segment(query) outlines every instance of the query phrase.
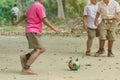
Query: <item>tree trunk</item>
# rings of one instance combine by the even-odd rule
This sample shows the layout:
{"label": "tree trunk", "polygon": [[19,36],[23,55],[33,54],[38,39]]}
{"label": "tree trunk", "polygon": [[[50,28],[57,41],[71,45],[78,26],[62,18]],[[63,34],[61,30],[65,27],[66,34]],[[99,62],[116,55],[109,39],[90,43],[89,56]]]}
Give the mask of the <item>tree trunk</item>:
{"label": "tree trunk", "polygon": [[63,8],[64,13],[65,12],[66,0],[62,0]]}
{"label": "tree trunk", "polygon": [[64,19],[65,18],[64,13],[63,7],[62,0],[57,0],[58,6],[58,16],[59,18],[63,18]]}

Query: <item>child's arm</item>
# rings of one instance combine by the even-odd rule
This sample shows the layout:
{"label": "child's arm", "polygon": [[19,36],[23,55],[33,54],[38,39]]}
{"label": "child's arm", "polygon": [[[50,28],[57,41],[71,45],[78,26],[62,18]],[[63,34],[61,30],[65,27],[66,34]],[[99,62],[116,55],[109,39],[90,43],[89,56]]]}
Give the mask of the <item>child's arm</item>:
{"label": "child's arm", "polygon": [[116,20],[119,21],[120,21],[120,11],[119,13],[118,11]]}
{"label": "child's arm", "polygon": [[84,15],[83,18],[83,27],[86,31],[87,27],[87,23],[86,21],[87,19],[87,15]]}
{"label": "child's arm", "polygon": [[97,27],[98,24],[98,18],[100,15],[99,11],[98,13],[97,11],[94,23]]}
{"label": "child's arm", "polygon": [[60,33],[61,31],[53,26],[47,19],[48,18],[43,18],[42,20],[44,24],[51,28],[53,30],[57,33]]}
{"label": "child's arm", "polygon": [[13,25],[17,25],[18,24],[27,18],[24,14],[19,20],[13,23]]}

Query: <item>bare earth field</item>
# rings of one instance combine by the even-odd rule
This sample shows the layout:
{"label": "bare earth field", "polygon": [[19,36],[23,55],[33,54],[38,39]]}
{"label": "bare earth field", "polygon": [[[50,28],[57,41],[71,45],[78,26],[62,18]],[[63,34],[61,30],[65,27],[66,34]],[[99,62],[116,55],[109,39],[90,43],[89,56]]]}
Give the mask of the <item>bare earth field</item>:
{"label": "bare earth field", "polygon": [[[0,80],[120,80],[120,36],[117,36],[117,40],[115,42],[113,50],[115,57],[107,57],[107,41],[105,47],[106,53],[101,57],[88,56],[84,56],[84,53],[86,49],[86,41],[87,37],[86,36],[74,37],[68,36],[68,37],[44,35],[45,36],[41,36],[43,43],[46,47],[46,52],[41,55],[32,66],[31,66],[34,71],[38,73],[38,75],[27,75],[21,74],[21,66],[19,57],[20,55],[28,52],[29,51],[27,41],[25,37],[26,36],[0,36]],[[70,57],[75,57],[79,58],[81,65],[79,70],[77,71],[70,71],[67,65]],[[98,47],[98,40],[99,39],[95,38],[94,43],[92,49],[92,56],[97,51]]]}

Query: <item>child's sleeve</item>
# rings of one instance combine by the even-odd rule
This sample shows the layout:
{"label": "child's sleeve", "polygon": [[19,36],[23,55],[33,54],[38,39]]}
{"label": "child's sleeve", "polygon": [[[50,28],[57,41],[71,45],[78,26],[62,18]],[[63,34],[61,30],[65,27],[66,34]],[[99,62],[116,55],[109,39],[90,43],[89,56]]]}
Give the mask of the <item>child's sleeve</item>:
{"label": "child's sleeve", "polygon": [[116,12],[120,12],[120,6],[117,2],[116,5]]}
{"label": "child's sleeve", "polygon": [[87,6],[85,6],[84,10],[83,15],[88,15],[87,10]]}
{"label": "child's sleeve", "polygon": [[43,6],[44,5],[41,5],[37,8],[37,12],[36,10],[38,16],[41,20],[46,17],[45,10]]}

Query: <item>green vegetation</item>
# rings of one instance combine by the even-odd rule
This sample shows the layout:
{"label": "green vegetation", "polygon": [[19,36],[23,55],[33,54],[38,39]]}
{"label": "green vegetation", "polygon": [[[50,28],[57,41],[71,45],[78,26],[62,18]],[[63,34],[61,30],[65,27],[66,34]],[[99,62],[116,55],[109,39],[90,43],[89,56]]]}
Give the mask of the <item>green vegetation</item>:
{"label": "green vegetation", "polygon": [[[50,21],[57,25],[58,23],[58,25],[61,24],[66,21],[69,21],[69,19],[78,18],[76,17],[82,16],[83,10],[84,4],[85,6],[85,1],[83,0],[62,0],[62,4],[64,9],[65,19],[63,20],[64,19],[59,19],[58,16],[57,12],[58,12],[57,0],[45,0],[44,4],[46,11],[47,16]],[[28,7],[34,0],[1,0],[0,3],[0,27],[5,26],[10,26],[11,24],[11,9],[15,3],[16,4],[17,4],[20,10],[20,12],[19,17],[24,14],[24,13]],[[21,23],[24,24],[25,24],[25,22]]]}

